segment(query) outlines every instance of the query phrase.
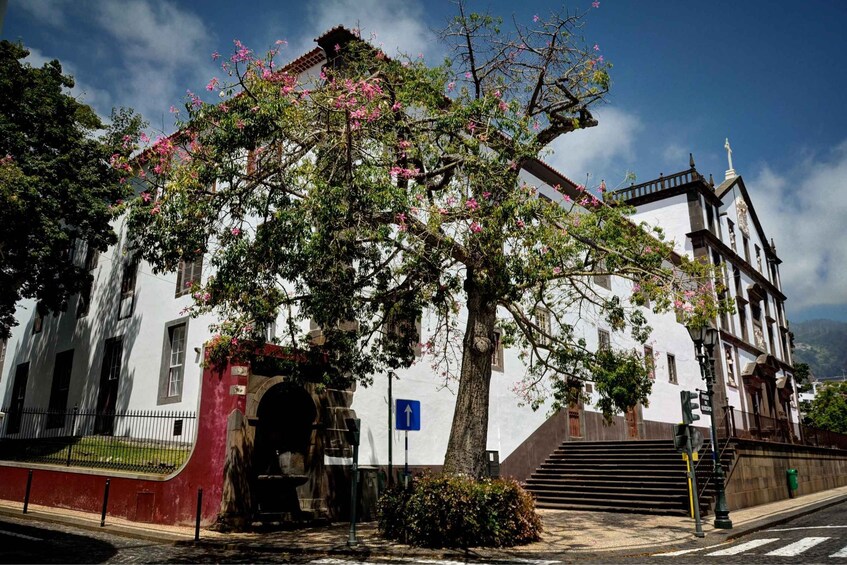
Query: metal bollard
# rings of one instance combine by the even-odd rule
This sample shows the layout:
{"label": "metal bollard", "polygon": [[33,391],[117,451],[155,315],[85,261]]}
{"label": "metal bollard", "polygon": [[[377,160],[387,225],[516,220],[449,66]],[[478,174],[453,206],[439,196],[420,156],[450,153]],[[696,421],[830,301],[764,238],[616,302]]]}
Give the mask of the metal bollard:
{"label": "metal bollard", "polygon": [[194,540],[199,542],[200,536],[200,527],[202,506],[203,488],[198,488],[197,503],[196,515],[195,528],[195,533]]}
{"label": "metal bollard", "polygon": [[32,481],[33,475],[33,470],[29,470],[27,479],[23,509],[23,514],[27,514],[31,488]]}
{"label": "metal bollard", "polygon": [[104,527],[105,523],[107,508],[108,500],[110,485],[110,479],[106,479],[104,494],[104,498],[103,503],[101,515],[100,527]]}

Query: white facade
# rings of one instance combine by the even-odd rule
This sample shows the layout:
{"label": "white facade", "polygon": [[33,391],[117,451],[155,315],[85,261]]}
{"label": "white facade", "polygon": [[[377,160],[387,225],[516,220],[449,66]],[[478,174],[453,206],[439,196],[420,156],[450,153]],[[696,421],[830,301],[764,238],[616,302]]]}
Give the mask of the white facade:
{"label": "white facade", "polygon": [[[125,250],[126,234],[122,220],[116,223],[121,242],[99,256],[95,266],[92,299],[87,315],[77,317],[75,298],[65,314],[47,316],[40,332],[33,332],[37,317],[32,300],[20,303],[17,314],[20,325],[13,329],[0,376],[0,405],[7,406],[21,400],[24,406],[99,409],[103,402],[103,386],[115,386],[112,410],[196,410],[199,404],[202,346],[211,336],[208,328],[215,318],[207,315],[189,320],[184,313],[192,298],[180,290],[181,283],[198,272],[154,274],[148,264],[141,261],[131,288],[121,288],[129,258]],[[640,420],[671,424],[681,421],[679,391],[704,388],[691,339],[672,313],[658,314],[644,309],[653,333],[648,343],[654,359],[655,382],[649,405],[641,407]],[[413,465],[437,465],[442,463],[454,411],[456,383],[447,382],[433,372],[425,356],[408,369],[399,371],[393,385],[393,397],[420,400],[422,429],[409,434],[409,463]],[[536,411],[521,405],[513,387],[526,370],[515,349],[504,351],[503,371],[494,371],[491,384],[488,448],[499,452],[500,461],[509,456],[547,420],[550,402]],[[782,327],[787,328],[782,302],[766,289],[767,311],[775,321],[766,323],[763,310],[759,326],[773,328],[775,346],[759,348],[754,342],[755,324],[748,313],[746,334],[741,333],[737,314],[716,351],[722,375],[727,375],[725,395],[729,405],[751,412],[750,397],[743,392],[741,373],[765,352],[790,365],[790,354],[783,346]],[[403,464],[405,434],[388,429],[388,375],[376,375],[372,386],[355,390],[352,407],[362,422],[360,460],[363,465],[385,465],[388,460],[388,435],[392,438],[394,465]],[[697,230],[692,224],[692,204],[685,191],[639,204],[633,220],[661,226],[679,254],[696,256],[696,247],[688,234]],[[731,217],[738,231],[743,222],[736,205],[743,200],[725,195],[719,208],[713,209],[717,241],[726,241]],[[51,402],[57,353],[73,350],[73,363],[64,403]],[[749,221],[749,251],[755,268],[757,255],[765,262],[760,273],[779,288],[778,274],[772,274],[765,250],[771,248]],[[583,316],[576,326],[591,347],[598,347],[598,330],[608,330],[599,316]],[[609,331],[612,348],[644,349],[627,334]],[[562,197],[540,177],[524,172],[521,177],[552,199]],[[120,337],[120,366],[116,373],[108,373],[108,344]],[[758,281],[747,266],[740,270],[740,288],[745,295]],[[629,297],[632,283],[612,278],[610,293]],[[729,365],[722,351],[729,344],[735,375],[729,379]],[[26,385],[14,384],[25,363],[29,363]],[[427,338],[427,316],[424,312],[421,341]],[[110,374],[117,377],[117,384],[105,384]],[[173,354],[177,340],[184,356]],[[699,210],[708,204],[698,195]],[[739,262],[738,254],[722,260]],[[178,386],[172,378],[181,369]],[[210,274],[206,265],[201,271],[204,278]],[[784,366],[777,374],[786,375]]]}

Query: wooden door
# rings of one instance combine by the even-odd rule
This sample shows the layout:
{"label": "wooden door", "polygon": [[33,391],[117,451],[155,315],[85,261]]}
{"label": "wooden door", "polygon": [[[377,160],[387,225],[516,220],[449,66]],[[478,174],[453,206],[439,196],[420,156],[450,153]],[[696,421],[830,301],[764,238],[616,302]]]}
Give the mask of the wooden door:
{"label": "wooden door", "polygon": [[581,419],[581,406],[578,404],[570,404],[568,410],[569,434],[569,438],[582,438]]}
{"label": "wooden door", "polygon": [[628,439],[639,439],[639,428],[638,407],[636,406],[628,409],[625,415],[627,430],[627,435]]}

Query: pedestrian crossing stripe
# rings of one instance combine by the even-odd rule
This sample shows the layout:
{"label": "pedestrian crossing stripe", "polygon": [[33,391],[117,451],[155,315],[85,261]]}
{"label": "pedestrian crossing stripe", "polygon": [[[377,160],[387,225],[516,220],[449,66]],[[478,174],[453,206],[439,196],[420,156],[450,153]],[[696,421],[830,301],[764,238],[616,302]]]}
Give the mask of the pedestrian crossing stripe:
{"label": "pedestrian crossing stripe", "polygon": [[709,556],[726,556],[737,555],[759,547],[779,540],[781,538],[764,538],[762,539],[756,539],[722,550],[717,551],[707,554]]}
{"label": "pedestrian crossing stripe", "polygon": [[[831,537],[817,536],[815,537],[806,537],[765,553],[762,555],[773,557],[795,557],[820,544],[832,539]],[[758,548],[779,542],[782,538],[759,538],[704,554],[705,557],[718,557],[748,554]],[[696,552],[705,552],[728,544],[719,544],[705,547],[685,549],[672,552],[656,554],[656,556],[672,557],[692,554]],[[847,546],[828,556],[832,558],[847,558]]]}
{"label": "pedestrian crossing stripe", "polygon": [[766,556],[784,556],[788,557],[798,555],[811,548],[831,538],[829,537],[807,537],[774,551],[767,553]]}

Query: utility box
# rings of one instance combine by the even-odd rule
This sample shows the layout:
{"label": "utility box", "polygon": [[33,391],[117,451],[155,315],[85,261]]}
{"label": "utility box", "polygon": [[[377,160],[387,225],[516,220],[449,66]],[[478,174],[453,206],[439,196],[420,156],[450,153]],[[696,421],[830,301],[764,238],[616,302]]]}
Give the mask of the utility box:
{"label": "utility box", "polygon": [[798,471],[795,469],[787,469],[786,474],[789,491],[790,498],[794,498],[796,497],[799,484],[798,481]]}

